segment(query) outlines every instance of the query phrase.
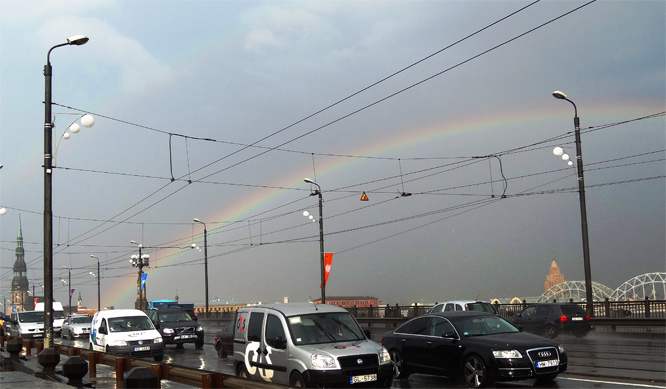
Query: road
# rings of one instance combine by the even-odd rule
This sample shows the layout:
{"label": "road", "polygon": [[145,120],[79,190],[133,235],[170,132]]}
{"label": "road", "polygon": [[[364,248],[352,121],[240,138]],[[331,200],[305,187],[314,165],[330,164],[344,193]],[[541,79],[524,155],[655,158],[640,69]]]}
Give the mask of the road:
{"label": "road", "polygon": [[[563,345],[569,356],[569,369],[552,383],[537,385],[543,388],[624,388],[630,387],[657,388],[666,388],[666,336],[662,334],[649,335],[604,333],[592,332],[582,340],[563,334],[556,339]],[[167,346],[164,363],[217,371],[227,374],[233,374],[232,362],[230,358],[219,359],[213,347],[212,338],[214,333],[219,327],[206,328],[206,343],[203,350],[196,350],[193,344],[187,344],[183,349],[178,349],[173,346]],[[466,386],[458,380],[444,377],[414,374],[407,380],[395,380],[392,388],[462,388]],[[536,387],[534,379],[504,383],[495,383],[496,388],[515,388]],[[63,344],[87,348],[87,340],[62,340]],[[382,334],[373,334],[373,339],[378,340]]]}

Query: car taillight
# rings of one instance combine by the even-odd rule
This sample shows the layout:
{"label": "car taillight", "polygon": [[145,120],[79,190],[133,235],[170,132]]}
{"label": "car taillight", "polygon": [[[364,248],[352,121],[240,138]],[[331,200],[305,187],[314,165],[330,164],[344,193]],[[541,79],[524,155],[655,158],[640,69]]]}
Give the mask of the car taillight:
{"label": "car taillight", "polygon": [[588,315],[586,315],[585,319],[586,321],[590,321],[590,316]]}
{"label": "car taillight", "polygon": [[559,320],[560,322],[564,322],[568,321],[568,319],[566,315],[561,315]]}

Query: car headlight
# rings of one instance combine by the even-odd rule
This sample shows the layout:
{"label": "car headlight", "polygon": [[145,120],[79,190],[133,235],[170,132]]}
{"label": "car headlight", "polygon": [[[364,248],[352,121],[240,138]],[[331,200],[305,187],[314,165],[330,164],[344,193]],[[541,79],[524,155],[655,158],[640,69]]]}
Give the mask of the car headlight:
{"label": "car headlight", "polygon": [[202,326],[198,326],[196,329],[196,332],[203,332],[204,330]]}
{"label": "car headlight", "polygon": [[558,344],[558,347],[560,354],[565,353],[565,351],[563,347],[563,346]]}
{"label": "car headlight", "polygon": [[73,332],[78,334],[83,332],[83,329],[81,328],[73,328],[73,330],[72,328]]}
{"label": "car headlight", "polygon": [[389,353],[387,349],[383,346],[382,347],[380,353],[380,363],[390,362],[391,360],[390,354]]}
{"label": "car headlight", "polygon": [[316,354],[313,354],[311,358],[312,365],[317,368],[337,368],[337,363],[335,359],[329,356]]}
{"label": "car headlight", "polygon": [[496,358],[522,358],[522,354],[517,350],[493,350],[493,356]]}
{"label": "car headlight", "polygon": [[123,340],[112,340],[107,343],[108,346],[127,346],[127,342]]}
{"label": "car headlight", "polygon": [[170,328],[164,328],[163,331],[164,334],[168,334],[169,335],[174,334],[174,330]]}
{"label": "car headlight", "polygon": [[162,337],[158,337],[153,339],[153,343],[161,343],[163,342],[163,338]]}

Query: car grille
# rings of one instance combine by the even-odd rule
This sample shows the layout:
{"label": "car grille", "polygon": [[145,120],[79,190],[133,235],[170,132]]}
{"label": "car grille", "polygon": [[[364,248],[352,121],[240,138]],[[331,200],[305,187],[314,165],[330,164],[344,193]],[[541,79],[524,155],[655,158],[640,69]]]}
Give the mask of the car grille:
{"label": "car grille", "polygon": [[[534,370],[537,374],[547,374],[554,373],[558,372],[559,368],[560,360],[558,350],[554,347],[546,347],[540,348],[527,350],[527,353],[532,363]],[[556,366],[541,368],[536,367],[537,362],[546,361],[549,360],[557,360],[558,362]]]}
{"label": "car grille", "polygon": [[195,332],[195,328],[193,327],[175,327],[174,330],[176,335],[185,334],[194,334]]}
{"label": "car grille", "polygon": [[127,341],[127,344],[130,345],[135,346],[146,345],[150,345],[154,343],[152,339],[150,340],[131,341]]}
{"label": "car grille", "polygon": [[[375,354],[367,354],[365,355],[359,355],[355,356],[338,358],[342,370],[345,376],[363,375],[370,374],[378,374],[378,356]],[[358,362],[362,360],[362,364]]]}

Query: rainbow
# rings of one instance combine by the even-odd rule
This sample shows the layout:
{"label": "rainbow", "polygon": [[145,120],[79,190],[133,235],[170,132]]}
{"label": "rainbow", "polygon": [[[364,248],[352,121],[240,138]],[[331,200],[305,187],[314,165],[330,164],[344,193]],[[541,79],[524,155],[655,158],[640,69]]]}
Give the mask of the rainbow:
{"label": "rainbow", "polygon": [[[368,156],[395,156],[401,150],[407,150],[426,143],[447,141],[454,144],[456,137],[469,137],[480,134],[487,135],[498,134],[510,127],[514,134],[516,129],[530,134],[528,139],[540,139],[534,136],[535,128],[552,127],[552,123],[562,121],[563,108],[556,104],[552,104],[547,111],[532,110],[519,117],[514,111],[492,114],[482,117],[470,117],[465,120],[461,120],[435,124],[418,130],[411,129],[403,131],[398,135],[375,142],[370,143],[350,152],[350,154]],[[266,205],[284,192],[276,189],[269,192],[259,191],[254,195],[246,197],[213,213],[212,220],[241,220],[261,210]],[[600,105],[585,108],[589,112],[593,112],[598,118],[602,113],[606,121],[594,125],[635,118],[643,115],[664,111],[663,104],[652,101],[643,104],[621,105]],[[133,300],[136,293],[136,279],[132,276],[117,282],[116,289],[106,293],[107,304],[114,305]],[[318,180],[324,181],[326,177],[334,174],[357,162],[355,159],[344,158],[337,162],[333,161],[323,166],[317,166]],[[302,186],[303,177],[309,175],[299,171],[287,178],[283,178],[273,186],[292,187]],[[157,266],[163,266],[175,262],[179,256],[173,255],[178,249],[162,250],[166,259]],[[583,128],[592,124],[581,117]]]}

